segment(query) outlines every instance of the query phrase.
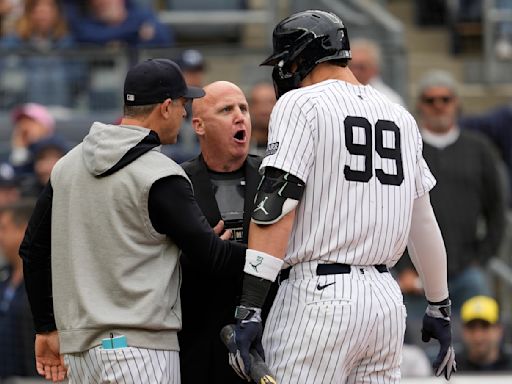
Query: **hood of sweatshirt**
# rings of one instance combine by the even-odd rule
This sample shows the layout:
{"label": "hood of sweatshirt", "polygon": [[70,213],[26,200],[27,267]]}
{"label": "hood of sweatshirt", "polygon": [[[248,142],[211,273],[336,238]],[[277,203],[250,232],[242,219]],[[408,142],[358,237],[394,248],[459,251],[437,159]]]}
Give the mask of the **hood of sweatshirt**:
{"label": "hood of sweatshirt", "polygon": [[83,157],[86,167],[92,175],[99,177],[104,177],[113,174],[155,147],[160,146],[160,141],[157,133],[149,129],[137,126],[121,125],[112,125],[94,122],[88,134],[83,141]]}

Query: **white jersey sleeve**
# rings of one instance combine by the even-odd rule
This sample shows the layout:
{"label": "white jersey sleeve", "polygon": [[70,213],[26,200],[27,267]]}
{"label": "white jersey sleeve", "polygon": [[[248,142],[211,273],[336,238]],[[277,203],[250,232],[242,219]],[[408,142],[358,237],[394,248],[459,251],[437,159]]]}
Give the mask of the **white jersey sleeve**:
{"label": "white jersey sleeve", "polygon": [[271,115],[269,126],[269,130],[267,151],[267,155],[264,159],[260,168],[261,173],[267,166],[277,168],[290,173],[305,182],[306,182],[315,158],[316,134],[314,125],[316,112],[314,101],[311,97],[306,97],[293,91],[290,91],[281,97],[276,104]]}

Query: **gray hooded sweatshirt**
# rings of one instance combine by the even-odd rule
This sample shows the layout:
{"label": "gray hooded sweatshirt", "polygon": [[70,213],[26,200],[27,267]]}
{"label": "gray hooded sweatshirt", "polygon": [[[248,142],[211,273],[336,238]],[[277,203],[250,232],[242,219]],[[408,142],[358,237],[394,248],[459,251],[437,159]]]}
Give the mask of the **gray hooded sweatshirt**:
{"label": "gray hooded sweatshirt", "polygon": [[52,230],[52,276],[55,319],[59,333],[62,353],[80,352],[101,344],[101,339],[114,335],[125,335],[129,346],[155,349],[178,350],[177,332],[181,327],[179,249],[170,239],[153,228],[148,211],[148,193],[154,182],[164,177],[178,175],[188,179],[182,168],[159,151],[158,143],[140,150],[147,138],[155,134],[148,129],[132,126],[117,126],[94,123],[84,140],[57,163],[51,175],[53,189]]}

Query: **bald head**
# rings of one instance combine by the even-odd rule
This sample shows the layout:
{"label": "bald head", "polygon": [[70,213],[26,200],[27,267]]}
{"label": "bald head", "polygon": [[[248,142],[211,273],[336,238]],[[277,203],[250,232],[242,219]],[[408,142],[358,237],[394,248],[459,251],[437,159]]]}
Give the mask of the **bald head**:
{"label": "bald head", "polygon": [[195,99],[192,106],[192,117],[199,117],[203,116],[220,97],[227,92],[231,92],[238,93],[243,96],[243,92],[238,86],[233,83],[226,81],[217,81],[207,85],[203,88],[205,92],[205,96],[199,99]]}
{"label": "bald head", "polygon": [[204,87],[205,94],[203,98],[194,100],[192,108],[192,124],[199,139],[202,154],[209,168],[218,172],[228,172],[238,169],[243,163],[248,154],[251,134],[251,126],[248,103],[244,94],[238,86],[230,82],[224,81],[216,81]]}

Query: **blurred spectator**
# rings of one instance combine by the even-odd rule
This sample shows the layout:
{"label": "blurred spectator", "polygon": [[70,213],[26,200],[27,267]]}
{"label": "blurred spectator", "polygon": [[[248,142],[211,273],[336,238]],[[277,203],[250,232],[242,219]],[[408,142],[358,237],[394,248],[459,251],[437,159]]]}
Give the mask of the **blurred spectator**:
{"label": "blurred spectator", "polygon": [[461,311],[461,318],[463,325],[463,350],[457,354],[457,369],[462,372],[505,371],[512,371],[512,354],[503,344],[503,326],[499,320],[499,308],[497,303],[493,298],[485,296],[476,296],[466,301],[463,305]]}
{"label": "blurred spectator", "polygon": [[[187,115],[183,120],[178,137],[177,143],[172,145],[167,145],[162,148],[162,152],[171,158],[179,164],[189,160],[198,155],[200,152],[199,142],[192,126],[192,102],[188,102],[185,107]],[[206,62],[201,52],[195,49],[188,49],[181,52],[175,61],[180,67],[184,76],[187,86],[200,87],[204,85],[206,70]]]}
{"label": "blurred spectator", "polygon": [[264,157],[267,147],[268,127],[271,113],[276,101],[276,96],[273,84],[268,82],[260,82],[255,84],[250,91],[249,102],[252,128],[251,147],[251,153]]}
{"label": "blurred spectator", "polygon": [[[16,175],[12,166],[8,163],[0,163],[0,209],[6,205],[11,204],[15,202],[20,198],[19,179]],[[0,248],[0,270],[4,267],[7,262]],[[2,279],[0,275],[0,282]]]}
{"label": "blurred spectator", "polygon": [[512,131],[510,128],[512,124],[512,103],[495,108],[488,112],[479,115],[467,116],[462,117],[459,121],[461,128],[470,130],[482,133],[490,139],[498,149],[501,155],[502,159],[506,165],[509,185],[508,190],[508,199],[509,205],[512,205]]}
{"label": "blurred spectator", "polygon": [[103,45],[108,44],[126,44],[132,46],[169,46],[175,41],[172,31],[158,20],[157,16],[153,10],[149,8],[142,7],[132,0],[66,0],[66,13],[74,36],[78,43]]}
{"label": "blurred spectator", "polygon": [[15,376],[37,376],[35,368],[34,343],[35,335],[33,322],[23,281],[23,272],[22,261],[19,255],[18,250],[24,235],[26,227],[34,206],[32,201],[21,200],[0,209],[0,247],[8,263],[7,267],[0,272],[0,380]]}
{"label": "blurred spectator", "polygon": [[31,54],[21,60],[26,78],[25,100],[48,105],[71,106],[71,89],[70,82],[72,74],[72,66],[67,62],[66,58],[59,55],[56,51],[72,47],[73,43],[68,31],[66,22],[60,6],[58,0],[26,0],[23,13],[17,22],[15,31],[1,39],[0,46],[6,50],[17,50]]}
{"label": "blurred spectator", "polygon": [[[451,75],[442,71],[432,71],[425,75],[420,84],[418,107],[420,125],[424,142],[424,156],[438,183],[431,193],[432,203],[447,247],[450,294],[454,307],[458,309],[467,298],[481,294],[489,294],[490,290],[481,271],[489,259],[496,254],[502,240],[505,222],[504,181],[499,171],[501,165],[491,144],[482,136],[460,130],[456,124],[459,103],[455,81]],[[486,229],[484,234],[479,234],[481,223],[482,219]]]}
{"label": "blurred spectator", "polygon": [[69,149],[69,144],[60,136],[56,134],[42,139],[32,144],[29,148],[33,159],[33,168],[34,176],[30,178],[26,178],[20,186],[22,195],[30,197],[38,197],[50,179],[50,175],[53,168],[57,161],[67,153]]}
{"label": "blurred spectator", "polygon": [[0,36],[10,33],[14,30],[14,25],[16,21],[22,13],[23,9],[24,0],[0,0]]}
{"label": "blurred spectator", "polygon": [[12,118],[14,126],[11,137],[11,144],[12,148],[9,160],[18,174],[32,173],[32,161],[31,154],[29,150],[29,146],[39,140],[50,135],[54,132],[55,122],[54,118],[44,106],[33,103],[29,103],[20,106],[13,111]]}
{"label": "blurred spectator", "polygon": [[206,64],[203,56],[201,52],[195,49],[188,49],[183,51],[175,61],[180,67],[184,76],[186,82],[188,86],[202,87],[204,84],[206,69]]}
{"label": "blurred spectator", "polygon": [[19,185],[19,179],[16,175],[13,168],[10,164],[6,163],[0,163],[0,208],[9,204],[13,203],[18,200],[20,196]]}
{"label": "blurred spectator", "polygon": [[381,51],[379,45],[372,40],[361,38],[358,38],[351,40],[350,45],[352,56],[352,58],[349,62],[349,66],[359,82],[365,85],[369,84],[383,94],[388,97],[390,101],[405,106],[404,101],[399,94],[383,82],[380,76],[381,60]]}
{"label": "blurred spectator", "polygon": [[[489,259],[495,255],[503,237],[505,221],[504,181],[499,170],[500,165],[498,157],[490,143],[485,138],[473,133],[460,130],[456,124],[459,103],[455,81],[451,75],[443,71],[431,71],[420,80],[418,96],[418,121],[424,142],[423,155],[437,181],[437,185],[430,193],[431,202],[443,236],[447,253],[449,291],[455,313],[459,310],[463,302],[474,295],[490,295],[491,289],[484,269]],[[419,294],[422,288],[411,263],[399,273],[398,279],[408,311],[408,335],[414,335],[420,326],[423,314],[424,302]],[[409,263],[407,258],[403,258],[399,264],[400,269]],[[408,340],[420,344],[419,340]]]}
{"label": "blurred spectator", "polygon": [[8,35],[3,41],[8,48],[26,47],[38,51],[45,52],[57,48],[65,48],[70,47],[72,43],[72,39],[69,34],[67,24],[61,9],[60,4],[57,0],[26,0],[23,13],[17,21],[16,26],[15,33]]}

